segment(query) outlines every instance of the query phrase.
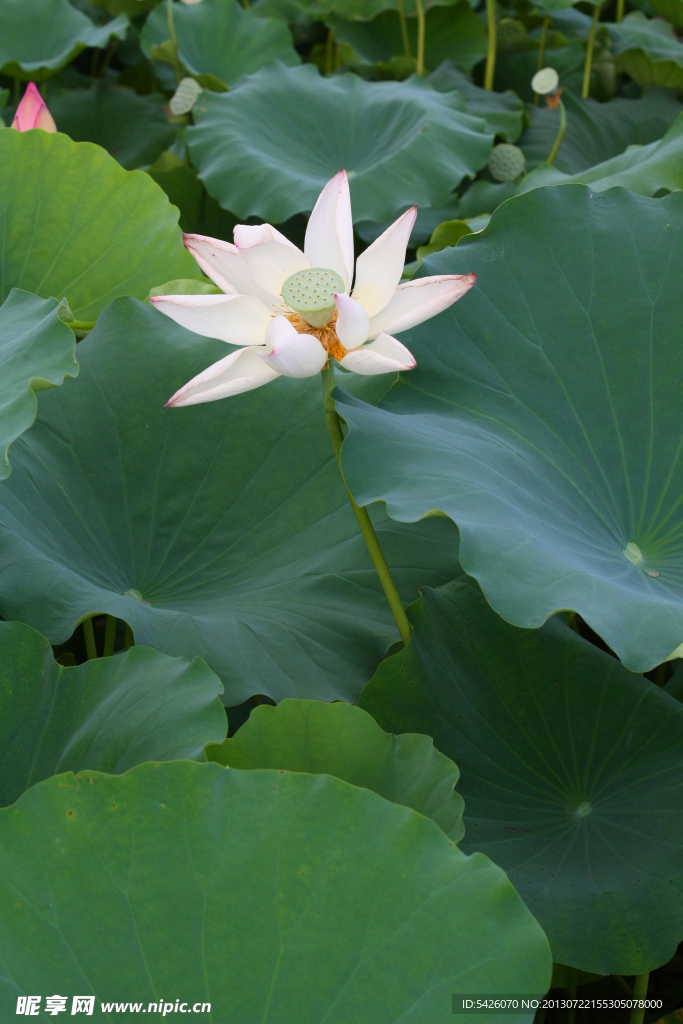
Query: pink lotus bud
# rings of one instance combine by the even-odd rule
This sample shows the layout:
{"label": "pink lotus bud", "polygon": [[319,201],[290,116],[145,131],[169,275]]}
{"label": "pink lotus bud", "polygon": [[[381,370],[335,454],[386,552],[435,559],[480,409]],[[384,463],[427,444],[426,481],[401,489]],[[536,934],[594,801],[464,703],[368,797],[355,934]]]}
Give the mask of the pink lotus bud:
{"label": "pink lotus bud", "polygon": [[53,133],[57,132],[57,127],[35,84],[30,82],[16,111],[11,127],[23,132],[31,129],[38,128]]}

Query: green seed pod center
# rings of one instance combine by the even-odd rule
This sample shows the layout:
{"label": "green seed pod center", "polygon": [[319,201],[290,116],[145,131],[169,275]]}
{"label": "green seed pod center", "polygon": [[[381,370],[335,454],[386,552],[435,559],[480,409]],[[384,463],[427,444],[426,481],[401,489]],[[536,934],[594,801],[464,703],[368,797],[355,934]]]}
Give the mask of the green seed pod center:
{"label": "green seed pod center", "polygon": [[501,182],[514,181],[523,173],[525,166],[525,157],[523,152],[516,146],[506,143],[495,145],[492,151],[489,163],[489,169],[494,179]]}
{"label": "green seed pod center", "polygon": [[334,295],[345,292],[345,285],[339,274],[331,270],[320,268],[312,268],[292,274],[284,283],[281,294],[287,305],[298,312],[314,327],[323,327],[335,312]]}

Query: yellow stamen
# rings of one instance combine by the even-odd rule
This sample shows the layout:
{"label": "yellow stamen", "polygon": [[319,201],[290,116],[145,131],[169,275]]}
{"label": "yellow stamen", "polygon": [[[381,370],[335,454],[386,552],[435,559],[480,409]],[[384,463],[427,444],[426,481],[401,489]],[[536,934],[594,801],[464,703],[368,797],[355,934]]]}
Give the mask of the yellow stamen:
{"label": "yellow stamen", "polygon": [[298,334],[310,334],[316,337],[329,354],[339,361],[346,355],[347,351],[338,339],[335,327],[337,316],[336,308],[329,322],[322,328],[313,328],[299,313],[287,308],[282,313],[294,327]]}

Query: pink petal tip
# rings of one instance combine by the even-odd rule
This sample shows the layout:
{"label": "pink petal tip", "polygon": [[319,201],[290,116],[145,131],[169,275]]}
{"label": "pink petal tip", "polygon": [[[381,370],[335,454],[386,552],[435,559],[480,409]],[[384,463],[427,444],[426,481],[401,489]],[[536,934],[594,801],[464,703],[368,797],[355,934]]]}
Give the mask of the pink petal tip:
{"label": "pink petal tip", "polygon": [[22,132],[37,128],[53,133],[57,133],[57,127],[35,83],[29,82],[23,97],[17,108],[12,124],[13,128]]}

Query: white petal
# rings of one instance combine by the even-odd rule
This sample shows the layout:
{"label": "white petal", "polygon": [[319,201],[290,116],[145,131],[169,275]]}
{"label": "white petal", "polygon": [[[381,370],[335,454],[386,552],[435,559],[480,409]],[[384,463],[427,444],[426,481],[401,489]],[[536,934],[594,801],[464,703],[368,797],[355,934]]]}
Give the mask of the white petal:
{"label": "white petal", "polygon": [[345,294],[335,295],[335,302],[338,313],[335,327],[337,335],[342,345],[347,349],[353,349],[362,344],[369,336],[369,318],[364,308],[354,299]]}
{"label": "white petal", "polygon": [[237,288],[233,283],[233,278],[238,278],[245,273],[245,268],[242,264],[238,249],[231,243],[205,236],[195,234],[183,233],[183,242],[202,270],[218,287],[228,294],[237,294],[245,291]]}
{"label": "white petal", "polygon": [[277,241],[299,251],[297,247],[284,235],[270,224],[252,225],[245,225],[237,224],[233,230],[234,245],[241,250],[273,241]]}
{"label": "white petal", "polygon": [[285,317],[280,316],[273,319],[266,333],[266,352],[259,357],[274,370],[285,376],[299,378],[312,376],[321,371],[327,360],[327,352],[315,336],[308,334],[299,334]]}
{"label": "white petal", "polygon": [[471,273],[466,275],[442,275],[409,281],[399,286],[387,306],[370,319],[370,338],[385,332],[400,333],[438,314],[464,295],[476,283],[476,275]]}
{"label": "white petal", "polygon": [[304,250],[313,267],[323,268],[335,271],[344,279],[346,290],[350,290],[353,274],[354,251],[351,207],[348,180],[345,170],[342,170],[325,186],[318,199],[308,222],[305,238]]}
{"label": "white petal", "polygon": [[250,295],[233,296],[221,295],[170,295],[151,297],[151,301],[157,309],[184,327],[198,334],[242,346],[263,345],[266,330],[273,316],[259,299]]}
{"label": "white petal", "polygon": [[410,351],[396,339],[387,334],[381,334],[376,340],[353,351],[346,354],[340,362],[343,367],[359,374],[372,375],[411,369],[415,367],[416,362]]}
{"label": "white petal", "polygon": [[[310,268],[310,260],[295,246],[286,240],[283,242],[274,237],[269,239],[265,234],[266,240],[262,242],[239,247],[240,254],[256,284],[273,296],[280,296],[282,286],[287,278],[298,271]],[[268,225],[258,227],[268,227],[273,234],[280,235]],[[242,237],[235,228],[235,238]],[[277,305],[281,307],[283,303],[281,296]]]}
{"label": "white petal", "polygon": [[270,309],[274,309],[282,305],[282,300],[278,293],[271,295],[254,280],[248,266],[241,256],[237,247],[229,242],[195,234],[183,234],[183,241],[188,250],[208,277],[227,294],[255,295]]}
{"label": "white petal", "polygon": [[242,348],[210,366],[186,384],[165,405],[175,407],[198,404],[232,396],[261,386],[277,378],[280,374],[263,362],[255,348]]}
{"label": "white petal", "polygon": [[405,254],[417,213],[417,208],[413,207],[402,215],[359,256],[356,265],[356,277],[353,295],[355,299],[362,303],[371,318],[387,305],[400,281],[405,261]]}

